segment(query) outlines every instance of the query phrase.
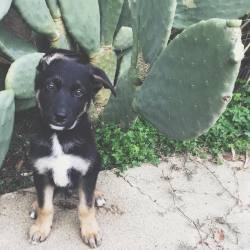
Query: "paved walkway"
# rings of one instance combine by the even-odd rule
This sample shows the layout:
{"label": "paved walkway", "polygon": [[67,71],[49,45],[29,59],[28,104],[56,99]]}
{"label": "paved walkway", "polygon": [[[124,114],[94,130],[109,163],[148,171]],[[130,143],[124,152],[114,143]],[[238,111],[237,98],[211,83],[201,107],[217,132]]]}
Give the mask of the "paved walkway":
{"label": "paved walkway", "polygon": [[[226,162],[222,165],[215,165],[209,162],[195,159],[186,161],[182,158],[170,158],[157,167],[146,164],[139,168],[130,169],[122,176],[117,176],[113,171],[105,171],[101,173],[99,180],[98,187],[105,193],[107,202],[105,207],[98,209],[98,219],[103,232],[103,243],[99,249],[112,250],[151,250],[155,249],[184,250],[196,249],[200,250],[213,249],[250,250],[250,166],[243,167],[243,162]],[[0,249],[7,250],[27,250],[31,249],[56,250],[60,249],[67,250],[88,249],[82,242],[79,235],[79,227],[76,210],[77,198],[73,197],[66,203],[59,197],[55,199],[56,213],[51,234],[47,241],[37,246],[30,245],[27,241],[27,231],[32,222],[29,216],[30,205],[35,197],[33,189],[28,189],[0,196]]]}

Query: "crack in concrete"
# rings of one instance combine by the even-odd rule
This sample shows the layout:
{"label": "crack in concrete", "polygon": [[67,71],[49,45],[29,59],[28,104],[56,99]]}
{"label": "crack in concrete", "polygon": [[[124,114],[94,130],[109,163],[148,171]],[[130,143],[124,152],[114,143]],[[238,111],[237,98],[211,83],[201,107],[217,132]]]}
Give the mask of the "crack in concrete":
{"label": "crack in concrete", "polygon": [[[223,250],[224,248],[215,238],[214,233],[213,222],[212,218],[210,221],[211,223],[211,228],[210,228],[208,233],[201,229],[208,223],[203,222],[201,226],[198,221],[198,223],[197,223],[190,218],[181,208],[176,205],[176,199],[177,197],[176,192],[180,192],[181,194],[181,191],[174,189],[174,188],[171,183],[171,178],[167,176],[167,177],[163,175],[164,177],[168,182],[172,191],[171,196],[172,194],[174,204],[176,208],[187,220],[193,224],[199,235],[200,239],[200,241],[195,245],[194,249],[197,249],[199,245],[204,245],[210,249],[212,249],[209,245],[207,241],[209,238],[212,239],[218,248],[219,249]],[[233,171],[236,189],[236,196],[233,194],[227,189],[216,175],[216,174],[211,171],[208,167],[203,164],[199,162],[195,161],[197,163],[202,166],[206,168],[206,169],[216,180],[225,192],[230,196],[230,198],[234,200],[236,202],[231,206],[230,206],[225,215],[222,216],[223,222],[222,224],[226,226],[230,232],[234,235],[235,239],[234,245],[238,245],[239,240],[238,237],[239,232],[234,228],[233,228],[231,224],[226,221],[227,218],[231,213],[234,209],[242,203],[239,196],[239,184],[238,179],[234,170]],[[185,157],[183,165],[184,171],[185,169],[185,165],[187,162],[187,158]],[[202,238],[201,232],[206,235]],[[218,223],[219,222],[215,220],[215,222],[217,222]]]}
{"label": "crack in concrete", "polygon": [[225,192],[227,192],[230,197],[234,199],[237,203],[238,204],[242,203],[242,201],[228,190],[223,184],[220,179],[216,176],[216,174],[212,171],[204,164],[200,162],[196,161],[193,161],[204,167],[216,180]]}
{"label": "crack in concrete", "polygon": [[[199,241],[194,247],[193,249],[197,249],[198,246],[202,244],[203,245],[204,245],[210,249],[213,250],[205,240],[208,239],[209,235],[203,231],[200,230],[202,226],[199,224],[199,220],[197,223],[193,220],[177,205],[176,204],[176,199],[178,199],[176,192],[178,192],[178,190],[175,190],[172,185],[170,181],[171,178],[167,176],[164,175],[163,170],[162,173],[163,177],[166,181],[167,180],[171,190],[171,194],[173,202],[175,208],[188,222],[188,223],[192,225],[197,232],[198,233]],[[163,214],[162,212],[161,214],[165,215],[167,212],[167,208],[166,208],[161,205],[148,194],[142,191],[142,189],[138,186],[135,185],[126,178],[128,176],[126,175],[121,175],[122,178],[130,187],[135,188],[136,188],[140,194],[146,197],[160,208],[164,210]],[[204,238],[202,237],[201,232],[205,234],[206,234]],[[184,166],[186,162],[187,161],[185,161]],[[186,179],[190,180],[189,178]]]}
{"label": "crack in concrete", "polygon": [[[199,222],[197,223],[192,219],[176,204],[176,200],[177,196],[176,197],[175,189],[173,187],[169,177],[164,175],[163,171],[162,170],[163,177],[168,183],[171,190],[171,194],[173,202],[175,208],[189,223],[189,224],[193,225],[197,232],[200,240],[199,241],[197,245],[200,244],[206,244],[204,245],[208,246],[203,240],[201,233],[200,228]],[[196,245],[194,248],[195,249]]]}
{"label": "crack in concrete", "polygon": [[239,190],[239,182],[237,177],[236,172],[237,171],[233,170],[234,179],[235,179],[236,190],[237,200],[236,200],[234,205],[228,209],[227,213],[224,215],[225,219],[225,221],[224,223],[228,228],[234,235],[236,240],[236,243],[234,244],[238,245],[239,240],[238,236],[239,232],[238,233],[237,229],[233,228],[231,224],[227,222],[227,219],[228,217],[232,212],[235,208],[243,205],[243,203],[240,199]]}
{"label": "crack in concrete", "polygon": [[[239,183],[235,170],[231,170],[233,171],[234,178],[234,182],[236,187],[236,196],[233,194],[227,189],[216,175],[215,173],[210,170],[207,166],[200,162],[196,161],[195,162],[206,168],[209,173],[213,176],[222,188],[230,197],[230,198],[234,200],[236,202],[231,206],[229,207],[227,211],[222,217],[218,218],[214,218],[217,223],[225,225],[234,236],[235,237],[235,241],[234,244],[237,245],[238,245],[239,240],[238,236],[239,232],[238,233],[237,229],[233,228],[231,224],[227,222],[227,218],[232,212],[235,208],[243,204],[239,197]],[[210,228],[211,234],[210,232],[207,236],[207,240],[208,239],[210,235],[210,238],[213,239],[216,244],[220,244],[219,243],[214,237],[214,234],[212,230],[212,228]],[[224,248],[223,246],[219,245],[219,247],[223,247],[221,249],[223,250]],[[210,221],[212,225],[212,220],[210,220]]]}
{"label": "crack in concrete", "polygon": [[[177,193],[192,193],[184,190],[178,190],[173,187],[171,180],[171,176],[165,176],[162,169],[162,178],[167,181],[171,190],[170,194],[172,197],[174,207],[178,213],[185,218],[192,227],[196,230],[198,234],[199,240],[192,249],[197,249],[198,247],[203,246],[209,249],[213,250],[213,246],[209,245],[208,240],[212,240],[216,246],[216,249],[221,250],[225,249],[220,241],[216,240],[215,233],[217,229],[218,229],[216,225],[220,224],[224,226],[230,231],[236,240],[231,242],[237,246],[239,241],[238,237],[239,233],[231,224],[227,222],[227,217],[231,214],[234,209],[242,204],[239,193],[239,182],[235,170],[231,170],[233,171],[236,195],[229,190],[223,183],[215,173],[202,163],[191,159],[194,162],[205,168],[213,177],[221,187],[223,191],[223,193],[227,193],[229,197],[235,201],[233,205],[228,208],[226,212],[222,217],[208,218],[203,221],[203,223],[200,223],[199,220],[195,221],[187,215],[183,209],[179,206],[177,204],[178,197]],[[160,208],[164,210],[164,216],[167,212],[167,209],[156,201],[153,197],[143,191],[140,187],[135,185],[125,177],[128,177],[126,176],[121,176],[125,182],[133,188],[137,189],[139,193],[146,197]],[[187,157],[185,157],[181,168],[178,168],[178,170],[183,169],[188,181],[191,181],[192,177],[192,171],[191,171],[185,167],[186,163],[188,162]],[[209,193],[201,193],[201,195],[209,195]],[[203,228],[208,225],[208,231]],[[176,169],[169,168],[171,172]],[[134,178],[133,175],[129,177]]]}
{"label": "crack in concrete", "polygon": [[143,191],[140,187],[135,185],[126,178],[129,175],[120,175],[121,178],[131,187],[137,189],[138,192],[142,195],[146,197],[152,202],[159,208],[163,210],[164,211],[158,211],[160,215],[163,215],[164,216],[167,212],[169,210],[157,202],[157,200],[153,199],[150,195],[144,192]]}

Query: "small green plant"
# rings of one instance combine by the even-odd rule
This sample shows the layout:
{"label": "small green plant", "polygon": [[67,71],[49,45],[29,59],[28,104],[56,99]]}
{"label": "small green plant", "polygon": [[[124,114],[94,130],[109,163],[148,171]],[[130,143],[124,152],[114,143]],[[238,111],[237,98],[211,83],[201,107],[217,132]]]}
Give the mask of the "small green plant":
{"label": "small green plant", "polygon": [[152,126],[145,121],[138,118],[126,133],[116,125],[100,124],[97,129],[97,139],[98,147],[103,159],[103,164],[106,169],[116,167],[121,170],[125,170],[128,166],[137,165],[144,162],[157,163],[162,156],[168,156],[174,153],[188,153],[195,155],[204,156],[204,154],[211,154],[215,157],[221,153],[231,151],[233,148],[238,154],[243,153],[249,149],[250,141],[250,87],[245,81],[238,81],[236,85],[236,89],[231,102],[225,112],[216,123],[206,134],[194,139],[182,141],[172,140],[161,134]]}
{"label": "small green plant", "polygon": [[250,85],[243,81],[238,81],[236,87],[235,94],[234,92],[233,98],[228,107],[225,113],[223,114],[214,127],[211,128],[208,133],[197,139],[201,141],[203,147],[206,147],[210,149],[209,152],[215,155],[219,153],[223,150],[225,151],[229,151],[233,149],[240,153],[246,151],[250,144]]}
{"label": "small green plant", "polygon": [[127,169],[127,167],[132,166],[138,166],[141,162],[159,163],[159,158],[156,153],[157,147],[157,130],[150,126],[145,122],[138,119],[133,124],[127,132],[125,132],[120,128],[116,125],[111,124],[107,125],[102,124],[96,131],[96,137],[99,151],[102,157],[104,169],[108,169],[116,167],[123,171]]}

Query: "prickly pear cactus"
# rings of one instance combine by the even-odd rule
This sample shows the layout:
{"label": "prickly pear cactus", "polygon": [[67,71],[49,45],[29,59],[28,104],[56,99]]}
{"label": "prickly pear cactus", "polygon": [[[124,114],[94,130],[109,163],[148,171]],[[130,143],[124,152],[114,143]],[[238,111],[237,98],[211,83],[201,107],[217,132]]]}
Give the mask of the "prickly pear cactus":
{"label": "prickly pear cactus", "polygon": [[114,50],[118,51],[122,51],[126,50],[130,48],[132,48],[133,44],[133,32],[131,27],[123,26],[122,26],[116,36],[113,44]]}
{"label": "prickly pear cactus", "polygon": [[15,60],[24,55],[31,53],[36,52],[36,48],[30,43],[23,40],[19,38],[12,33],[7,31],[5,28],[0,26],[0,50],[3,55],[11,61],[15,61]]}
{"label": "prickly pear cactus", "polygon": [[5,81],[6,90],[7,89],[13,89],[15,93],[15,97],[18,99],[30,99],[34,97],[35,96],[34,89],[34,83],[36,72],[36,64],[37,66],[40,60],[43,55],[43,53],[33,53],[24,56],[20,58],[13,63],[8,71]]}
{"label": "prickly pear cactus", "polygon": [[123,4],[124,0],[99,0],[100,11],[101,19],[101,39],[102,43],[107,44],[112,44],[113,40],[113,38],[116,28],[122,9]]}
{"label": "prickly pear cactus", "polygon": [[123,56],[120,67],[120,72],[118,77],[117,88],[116,90],[117,94],[117,98],[111,96],[109,102],[105,108],[103,115],[104,120],[109,122],[113,122],[120,125],[120,127],[124,128],[128,128],[132,121],[137,117],[137,113],[132,109],[132,101],[133,101],[136,89],[136,86],[132,84],[133,80],[132,77],[134,76],[129,74],[129,70],[131,65],[132,51],[129,51]]}
{"label": "prickly pear cactus", "polygon": [[[137,0],[137,16],[139,24],[138,29],[138,38],[139,46],[142,51],[143,58],[146,63],[152,64],[156,59],[160,53],[167,45],[171,32],[171,28],[174,20],[174,16],[176,7],[176,0],[157,0],[157,4],[151,0]],[[157,13],[156,15],[152,15],[151,13]]]}
{"label": "prickly pear cactus", "polygon": [[48,7],[50,11],[50,13],[53,19],[57,19],[61,18],[61,12],[60,8],[58,4],[58,0],[45,0]]}
{"label": "prickly pear cactus", "polygon": [[188,28],[175,39],[167,48],[156,62],[141,88],[137,93],[133,104],[136,110],[160,130],[171,138],[182,139],[190,138],[198,136],[205,132],[214,124],[226,107],[232,96],[232,93],[239,69],[244,49],[241,41],[240,20],[228,21],[220,19],[214,19],[207,21],[203,21]]}
{"label": "prickly pear cactus", "polygon": [[8,150],[12,134],[13,127],[14,123],[14,117],[15,107],[14,98],[14,94],[13,90],[7,90],[3,91],[0,91],[0,142],[0,168]]}
{"label": "prickly pear cactus", "polygon": [[0,20],[6,15],[9,10],[9,9],[11,5],[12,0],[1,0],[0,16]]}
{"label": "prickly pear cactus", "polygon": [[48,8],[44,0],[40,0],[32,1],[32,5],[29,0],[14,0],[14,4],[18,10],[21,14],[27,24],[36,32],[44,35],[48,37],[53,41],[59,38],[59,33],[53,20],[51,16]]}
{"label": "prickly pear cactus", "polygon": [[176,13],[174,24],[175,28],[185,28],[202,20],[206,20],[210,18],[219,18],[232,19],[239,18],[250,12],[250,0],[215,0],[217,1],[211,0],[177,0],[178,3]]}
{"label": "prickly pear cactus", "polygon": [[98,0],[75,0],[73,5],[71,1],[59,0],[60,7],[62,12],[63,19],[70,35],[75,39],[79,46],[85,49],[90,53],[94,53],[99,49],[100,45],[100,14],[99,9]]}
{"label": "prickly pear cactus", "polygon": [[[116,68],[117,60],[116,55],[112,49],[111,47],[103,47],[93,60],[94,64],[101,68],[105,71],[111,82],[114,82],[115,77],[115,73],[114,69]],[[108,89],[102,88],[96,95],[94,99],[94,101],[96,109],[98,109],[102,110],[104,106],[108,103],[111,93],[112,92]],[[98,118],[98,113],[96,110],[96,118]]]}
{"label": "prickly pear cactus", "polygon": [[119,31],[122,26],[125,26],[132,27],[132,22],[131,9],[129,3],[130,0],[124,0],[121,12],[118,23],[117,24],[115,34],[116,35],[118,31]]}

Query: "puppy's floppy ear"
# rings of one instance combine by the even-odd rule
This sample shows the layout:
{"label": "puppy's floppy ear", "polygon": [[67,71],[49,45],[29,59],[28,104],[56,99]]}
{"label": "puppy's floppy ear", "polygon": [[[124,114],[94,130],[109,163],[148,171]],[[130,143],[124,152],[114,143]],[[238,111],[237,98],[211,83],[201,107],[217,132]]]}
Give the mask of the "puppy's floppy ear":
{"label": "puppy's floppy ear", "polygon": [[106,74],[103,70],[93,65],[90,65],[90,71],[94,81],[94,92],[96,93],[103,87],[111,90],[112,93],[115,97],[116,95],[116,93],[113,85]]}

